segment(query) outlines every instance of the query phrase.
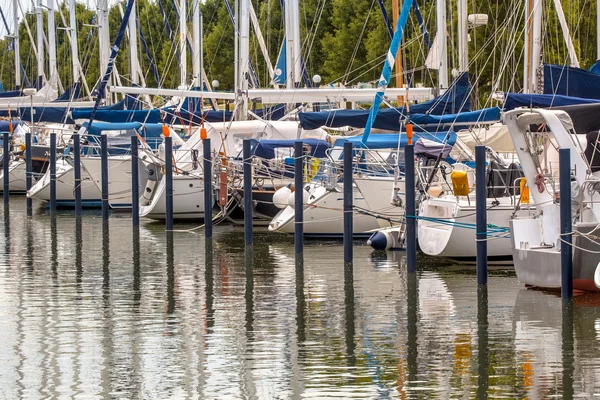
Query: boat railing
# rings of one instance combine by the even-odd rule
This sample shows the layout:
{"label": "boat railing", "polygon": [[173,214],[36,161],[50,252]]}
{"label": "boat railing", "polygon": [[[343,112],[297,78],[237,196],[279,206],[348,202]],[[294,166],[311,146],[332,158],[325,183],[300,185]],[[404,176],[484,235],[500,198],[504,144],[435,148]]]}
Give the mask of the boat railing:
{"label": "boat railing", "polygon": [[[583,215],[582,210],[587,207],[594,208],[595,204],[600,204],[600,180],[596,179],[587,179],[583,181],[580,187],[579,193],[575,194],[579,197],[578,216],[580,219]],[[598,195],[596,199],[594,195]]]}

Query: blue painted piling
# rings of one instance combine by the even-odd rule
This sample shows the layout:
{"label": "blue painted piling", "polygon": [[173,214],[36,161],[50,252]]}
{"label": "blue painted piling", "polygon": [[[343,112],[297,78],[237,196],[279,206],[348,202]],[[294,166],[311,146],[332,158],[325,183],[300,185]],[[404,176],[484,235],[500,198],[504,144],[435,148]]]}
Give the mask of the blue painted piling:
{"label": "blue painted piling", "polygon": [[295,153],[294,151],[295,158],[295,190],[294,194],[295,204],[295,253],[299,254],[303,252],[304,239],[303,220],[304,186],[303,177],[304,158],[303,157],[303,141],[295,141]]}
{"label": "blue painted piling", "polygon": [[477,281],[478,285],[487,285],[487,218],[486,212],[487,210],[486,204],[487,193],[486,180],[486,151],[485,146],[476,146],[475,152],[476,158],[476,225],[477,255],[476,259],[477,267]]}
{"label": "blue painted piling", "polygon": [[561,235],[562,239],[561,246],[561,266],[562,272],[561,291],[563,299],[570,299],[573,295],[573,276],[572,253],[572,222],[571,199],[571,164],[570,149],[559,149],[559,156],[560,202],[560,221]]}
{"label": "blue painted piling", "polygon": [[253,210],[252,203],[253,205],[252,184],[251,143],[250,139],[244,139],[243,144],[243,166],[244,212],[244,225],[245,243],[248,247],[253,244],[253,230],[252,226],[253,216]]}
{"label": "blue painted piling", "polygon": [[414,150],[414,146],[412,143],[412,131],[410,140],[409,138],[409,143],[405,148],[405,190],[406,204],[405,208],[406,218],[406,252],[407,272],[415,272],[417,263],[416,258],[417,237],[416,232],[416,221],[415,217],[416,211],[416,200],[415,191],[416,187],[415,183]]}
{"label": "blue painted piling", "polygon": [[139,228],[139,169],[138,146],[138,139],[136,134],[131,137],[131,163],[132,185],[131,201],[132,203],[132,223],[134,228]]}
{"label": "blue painted piling", "polygon": [[81,176],[81,154],[80,137],[79,133],[73,134],[73,144],[74,166],[73,164],[74,172],[74,180],[75,188],[74,186],[75,204],[75,212],[76,216],[82,216],[82,211]]}
{"label": "blue painted piling", "polygon": [[108,199],[109,193],[108,160],[108,148],[107,135],[103,133],[101,136],[101,195],[102,213],[102,217],[103,221],[107,221],[109,214],[109,203]]}
{"label": "blue painted piling", "polygon": [[[25,141],[26,149],[25,153],[26,163],[26,188],[28,192],[31,189],[32,185],[32,162],[31,153],[32,139],[31,132],[27,132],[25,136]],[[32,199],[27,196],[26,201],[27,216],[32,216]]]}
{"label": "blue painted piling", "polygon": [[3,134],[3,191],[4,205],[8,207],[9,201],[9,181],[10,183],[9,168],[10,152],[9,148],[10,136],[10,132],[6,131]]}
{"label": "blue painted piling", "polygon": [[352,143],[347,141],[344,145],[343,176],[344,181],[343,190],[344,196],[343,194],[344,226],[343,238],[344,246],[344,262],[353,262],[353,189],[352,185],[353,181],[352,176],[352,166],[353,154]]}
{"label": "blue painted piling", "polygon": [[213,229],[212,212],[213,203],[212,188],[212,169],[211,146],[211,139],[206,137],[203,141],[203,156],[204,164],[203,162],[204,184],[204,212],[205,238],[211,238]]}
{"label": "blue painted piling", "polygon": [[166,193],[166,227],[167,231],[173,231],[173,170],[172,147],[172,136],[165,136],[165,177],[166,181],[165,185]]}
{"label": "blue painted piling", "polygon": [[56,156],[57,152],[56,147],[56,133],[52,132],[50,135],[50,197],[50,211],[52,215],[56,213]]}

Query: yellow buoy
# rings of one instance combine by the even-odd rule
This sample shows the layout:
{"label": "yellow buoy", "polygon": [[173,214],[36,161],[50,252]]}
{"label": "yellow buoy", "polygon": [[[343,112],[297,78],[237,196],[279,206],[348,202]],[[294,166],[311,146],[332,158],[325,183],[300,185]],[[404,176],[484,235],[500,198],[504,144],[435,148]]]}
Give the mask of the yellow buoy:
{"label": "yellow buoy", "polygon": [[455,196],[468,196],[470,191],[468,177],[466,171],[454,170],[451,174],[451,179],[453,187],[453,191]]}

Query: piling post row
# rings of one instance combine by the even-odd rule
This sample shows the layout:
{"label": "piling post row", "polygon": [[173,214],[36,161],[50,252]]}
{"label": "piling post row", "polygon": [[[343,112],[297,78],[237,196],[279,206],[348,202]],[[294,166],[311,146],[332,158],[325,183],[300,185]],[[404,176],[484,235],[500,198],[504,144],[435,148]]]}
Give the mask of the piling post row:
{"label": "piling post row", "polygon": [[172,147],[172,138],[170,135],[165,137],[165,174],[166,182],[165,186],[166,190],[166,227],[167,231],[173,231],[173,170]]}
{"label": "piling post row", "polygon": [[343,234],[344,250],[344,262],[353,262],[353,189],[352,185],[353,181],[352,176],[352,168],[353,154],[352,143],[347,140],[344,144],[343,177],[344,181],[343,188],[343,192],[344,230]]}
{"label": "piling post row", "polygon": [[139,164],[138,151],[138,140],[137,135],[131,135],[131,162],[132,184],[131,202],[132,206],[132,223],[134,228],[139,227],[139,173],[138,168]]}
{"label": "piling post row", "polygon": [[52,132],[50,135],[50,211],[53,216],[56,211],[56,152],[56,133]]}
{"label": "piling post row", "polygon": [[101,136],[101,193],[102,215],[103,222],[108,220],[109,212],[108,191],[109,191],[108,168],[108,150],[107,135],[103,133]]}
{"label": "piling post row", "polygon": [[477,249],[476,253],[477,273],[477,281],[478,285],[487,285],[487,269],[488,265],[487,258],[487,219],[486,210],[487,212],[486,161],[485,146],[476,146],[475,150],[476,160],[476,228]]}
{"label": "piling post row", "polygon": [[6,131],[3,134],[3,192],[4,204],[6,207],[9,203],[9,158],[10,160],[9,150],[10,132]]}
{"label": "piling post row", "polygon": [[[32,139],[32,135],[30,131],[27,131],[25,137],[25,141],[26,149],[25,153],[26,163],[26,190],[29,191],[32,186],[32,162],[31,153]],[[28,195],[26,199],[27,216],[32,216],[32,200]]]}
{"label": "piling post row", "polygon": [[74,182],[75,186],[74,190],[75,200],[75,212],[76,216],[82,216],[82,205],[81,182],[81,155],[80,136],[78,132],[72,136],[73,138],[74,172]]}
{"label": "piling post row", "polygon": [[295,158],[295,190],[294,194],[295,204],[295,253],[299,254],[303,252],[304,237],[303,239],[304,232],[303,227],[303,209],[304,197],[303,167],[304,163],[303,152],[303,141],[296,141],[294,154]]}
{"label": "piling post row", "polygon": [[412,141],[412,125],[408,124],[406,128],[408,143],[405,149],[405,192],[406,204],[405,209],[406,231],[406,254],[407,272],[416,272],[416,222],[415,218],[416,214],[416,196],[415,192],[416,188],[415,179],[414,152],[414,145]]}
{"label": "piling post row", "polygon": [[204,214],[205,236],[207,238],[211,238],[213,229],[212,218],[213,199],[212,194],[212,169],[211,146],[211,139],[206,137],[203,141],[203,153],[204,193]]}
{"label": "piling post row", "polygon": [[253,217],[253,209],[252,180],[251,147],[251,143],[250,139],[244,139],[243,144],[243,163],[244,207],[244,223],[245,243],[248,247],[253,244],[253,229],[252,225]]}
{"label": "piling post row", "polygon": [[573,295],[573,289],[572,242],[572,225],[571,194],[571,164],[570,149],[559,149],[559,168],[560,190],[560,225],[562,242],[561,243],[561,268],[562,272],[561,287],[562,299],[570,299]]}

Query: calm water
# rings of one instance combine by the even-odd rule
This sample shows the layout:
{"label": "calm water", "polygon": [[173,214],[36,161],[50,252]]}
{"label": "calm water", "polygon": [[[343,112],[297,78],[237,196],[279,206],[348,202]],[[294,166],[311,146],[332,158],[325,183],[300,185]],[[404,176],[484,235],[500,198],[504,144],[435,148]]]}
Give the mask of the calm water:
{"label": "calm water", "polygon": [[478,291],[473,269],[423,263],[417,275],[406,275],[401,253],[376,256],[367,246],[356,246],[354,268],[344,267],[340,243],[308,243],[302,264],[296,265],[291,237],[257,233],[253,253],[244,252],[242,229],[228,226],[217,226],[212,244],[205,242],[202,232],[176,232],[169,243],[162,224],[144,223],[137,238],[133,237],[129,215],[111,215],[107,236],[97,213],[85,215],[79,222],[68,213],[59,215],[54,221],[39,208],[33,218],[26,218],[24,198],[12,198],[10,215],[0,220],[0,399],[33,398],[243,398],[272,399],[336,397],[343,398],[469,398],[480,397],[536,398],[600,394],[600,299],[589,296],[577,297],[572,307],[563,308],[561,299],[555,295],[525,289],[509,270],[492,272],[487,290]]}

